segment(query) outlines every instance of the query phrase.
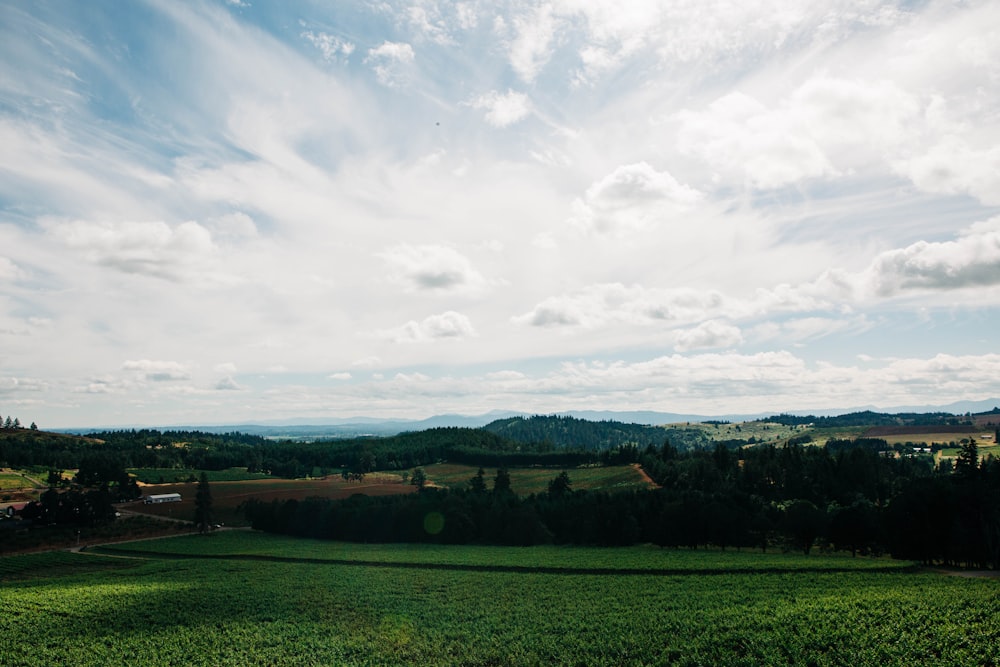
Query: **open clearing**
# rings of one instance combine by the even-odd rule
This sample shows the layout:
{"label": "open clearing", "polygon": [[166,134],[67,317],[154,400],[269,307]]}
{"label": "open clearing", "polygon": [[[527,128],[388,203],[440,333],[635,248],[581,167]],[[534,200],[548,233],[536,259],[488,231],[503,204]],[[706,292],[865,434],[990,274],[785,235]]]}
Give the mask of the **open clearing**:
{"label": "open clearing", "polygon": [[996,580],[950,577],[915,570],[906,563],[843,557],[701,551],[666,551],[646,546],[622,549],[458,547],[324,543],[234,531],[206,536],[151,541],[115,547],[115,555],[53,553],[0,559],[0,594],[5,612],[0,618],[0,650],[5,666],[128,664],[241,665],[624,665],[758,665],[762,664],[867,665],[991,665],[1000,651],[1000,585]]}
{"label": "open clearing", "polygon": [[[399,473],[376,472],[367,474],[362,481],[347,481],[338,475],[317,479],[286,479],[274,478],[251,480],[210,482],[215,521],[231,526],[248,525],[238,507],[250,497],[265,501],[312,497],[342,499],[357,493],[373,496],[405,494],[415,492],[417,488],[405,482]],[[632,466],[574,468],[567,470],[575,490],[620,490],[632,488],[649,488],[649,482]],[[184,483],[143,485],[143,494],[181,493],[182,502],[147,505],[137,502],[122,504],[122,508],[138,513],[183,520],[193,520],[196,483]],[[551,480],[561,472],[562,468],[511,468],[512,490],[522,495],[546,491]],[[466,486],[479,468],[458,464],[433,464],[425,467],[429,483],[454,488]],[[491,488],[496,469],[485,470],[486,485]]]}

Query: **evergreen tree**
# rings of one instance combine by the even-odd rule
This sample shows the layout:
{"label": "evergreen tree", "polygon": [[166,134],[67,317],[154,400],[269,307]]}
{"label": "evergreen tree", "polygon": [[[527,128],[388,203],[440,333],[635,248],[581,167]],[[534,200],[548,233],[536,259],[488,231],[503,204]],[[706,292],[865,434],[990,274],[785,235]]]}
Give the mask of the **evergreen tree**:
{"label": "evergreen tree", "polygon": [[497,471],[495,478],[494,477],[493,493],[497,495],[512,493],[510,476],[506,467],[500,467]]}
{"label": "evergreen tree", "polygon": [[202,472],[198,484],[195,497],[195,523],[202,534],[206,533],[211,529],[213,513],[211,492],[207,475],[207,473]]}
{"label": "evergreen tree", "polygon": [[960,452],[956,459],[954,470],[955,474],[960,478],[967,479],[971,479],[975,478],[978,472],[978,447],[975,438],[972,437],[962,443]]}
{"label": "evergreen tree", "polygon": [[567,471],[562,471],[559,475],[550,481],[548,485],[548,493],[551,498],[559,498],[572,492],[571,483]]}
{"label": "evergreen tree", "polygon": [[484,478],[485,471],[480,467],[476,475],[469,480],[471,491],[478,494],[486,492],[486,484]]}

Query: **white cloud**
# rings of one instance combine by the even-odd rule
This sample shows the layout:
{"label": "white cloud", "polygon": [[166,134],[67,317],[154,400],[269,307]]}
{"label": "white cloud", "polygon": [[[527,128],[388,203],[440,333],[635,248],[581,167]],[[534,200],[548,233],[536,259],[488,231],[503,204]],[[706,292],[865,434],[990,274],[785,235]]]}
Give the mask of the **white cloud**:
{"label": "white cloud", "polygon": [[379,337],[399,343],[423,343],[446,339],[459,340],[476,336],[476,332],[468,317],[454,311],[448,311],[442,314],[430,316],[418,322],[412,320],[397,328],[378,332]]}
{"label": "white cloud", "polygon": [[143,359],[139,360],[130,360],[123,363],[122,370],[142,374],[147,380],[156,382],[179,381],[190,380],[191,376],[186,366],[178,362]]}
{"label": "white cloud", "polygon": [[18,394],[22,392],[37,392],[44,391],[47,387],[47,383],[33,378],[6,376],[4,377],[0,376],[0,394]]}
{"label": "white cloud", "polygon": [[50,221],[47,225],[50,235],[71,249],[81,251],[87,259],[100,265],[126,273],[143,274],[170,280],[184,280],[195,267],[209,259],[215,249],[209,231],[195,222],[184,222],[172,228],[164,222],[97,222],[77,220],[73,221]]}
{"label": "white cloud", "polygon": [[700,156],[715,169],[752,187],[763,189],[776,188],[814,178],[838,176],[845,172],[874,162],[882,163],[919,137],[922,127],[919,122],[921,106],[916,97],[891,82],[818,76],[805,81],[788,96],[771,108],[747,94],[736,91],[719,98],[701,112],[683,111],[676,115],[681,123],[677,145],[683,153]]}
{"label": "white cloud", "polygon": [[717,320],[709,320],[700,324],[695,328],[675,332],[673,339],[674,348],[682,353],[693,350],[715,348],[729,348],[738,346],[744,341],[739,328],[725,322]]}
{"label": "white cloud", "polygon": [[211,230],[212,239],[234,243],[257,238],[258,230],[252,218],[244,212],[236,212],[226,215],[206,220],[206,227]]}
{"label": "white cloud", "polygon": [[9,281],[21,280],[27,277],[27,274],[15,263],[10,259],[0,255],[0,280]]}
{"label": "white cloud", "polygon": [[969,147],[964,140],[954,136],[946,136],[938,143],[932,146],[925,152],[911,158],[897,160],[893,165],[899,173],[911,179],[916,186],[927,192],[946,194],[966,194],[976,198],[985,205],[1000,206],[1000,145],[979,149]]}
{"label": "white cloud", "polygon": [[717,315],[723,315],[730,306],[724,295],[717,291],[682,288],[666,289],[648,289],[638,285],[628,286],[616,283],[594,285],[567,295],[546,299],[526,314],[513,318],[516,323],[545,327],[554,326],[575,326],[585,328],[596,328],[614,324],[647,325],[655,323],[692,324]]}
{"label": "white cloud", "polygon": [[514,124],[528,117],[531,112],[531,104],[527,95],[509,89],[506,94],[495,91],[491,91],[474,99],[468,103],[473,108],[486,110],[485,119],[492,127],[504,128]]}
{"label": "white cloud", "polygon": [[329,379],[344,381],[352,379],[351,373],[347,372],[339,372],[328,375]]}
{"label": "white cloud", "polygon": [[486,286],[486,280],[472,265],[468,259],[453,249],[446,246],[432,245],[421,245],[417,246],[402,244],[390,248],[378,254],[389,266],[389,277],[410,292],[478,292]]}
{"label": "white cloud", "polygon": [[867,286],[876,296],[889,297],[909,291],[950,290],[1000,285],[1000,216],[969,227],[956,241],[932,242],[920,241],[904,248],[885,252],[877,256],[863,276]]}
{"label": "white cloud", "polygon": [[602,234],[621,234],[645,229],[652,226],[674,222],[679,213],[688,209],[702,198],[701,193],[686,185],[680,184],[670,173],[657,171],[645,161],[634,164],[620,166],[613,172],[590,186],[582,199],[577,199],[573,204],[575,215],[571,222],[584,229]]}
{"label": "white cloud", "polygon": [[411,45],[407,43],[385,41],[380,45],[369,50],[364,62],[372,66],[378,80],[381,84],[391,87],[396,87],[406,83],[408,68],[415,60],[415,53]]}
{"label": "white cloud", "polygon": [[335,62],[341,59],[345,59],[353,53],[356,47],[354,43],[344,40],[337,36],[322,32],[305,31],[301,36],[308,41],[315,47],[319,49],[324,59],[329,62]]}
{"label": "white cloud", "polygon": [[553,15],[552,6],[548,3],[542,3],[523,15],[515,17],[513,24],[516,34],[509,47],[509,60],[512,67],[521,79],[527,83],[533,82],[550,58],[552,51],[552,44],[557,27],[557,21]]}
{"label": "white cloud", "polygon": [[231,376],[227,376],[222,378],[216,382],[214,388],[219,391],[238,391],[243,390],[243,387],[236,382]]}

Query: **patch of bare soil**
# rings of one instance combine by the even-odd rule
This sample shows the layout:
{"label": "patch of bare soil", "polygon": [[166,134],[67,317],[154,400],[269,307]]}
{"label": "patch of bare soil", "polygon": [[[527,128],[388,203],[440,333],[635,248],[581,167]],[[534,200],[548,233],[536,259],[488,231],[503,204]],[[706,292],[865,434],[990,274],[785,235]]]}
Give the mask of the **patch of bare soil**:
{"label": "patch of bare soil", "polygon": [[637,463],[630,464],[641,476],[643,480],[646,484],[652,488],[660,488],[660,485],[656,484],[644,469]]}

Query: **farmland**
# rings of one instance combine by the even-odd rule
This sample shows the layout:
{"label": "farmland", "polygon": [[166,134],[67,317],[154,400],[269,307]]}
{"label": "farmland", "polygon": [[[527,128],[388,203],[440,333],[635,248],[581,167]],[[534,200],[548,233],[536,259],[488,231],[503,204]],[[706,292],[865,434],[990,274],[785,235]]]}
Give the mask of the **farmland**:
{"label": "farmland", "polygon": [[[212,482],[211,487],[216,521],[233,526],[248,525],[238,506],[251,497],[264,501],[312,497],[339,499],[358,493],[373,496],[404,494],[414,492],[417,488],[404,482],[400,473],[368,473],[362,481],[347,481],[337,474],[326,478],[290,480],[274,478]],[[575,489],[620,489],[649,487],[641,473],[631,465],[572,469],[569,473]],[[172,518],[190,519],[193,515],[195,483],[184,483],[144,485],[143,490],[145,494],[166,493],[181,493],[183,502],[158,505],[140,505],[134,503],[126,506],[130,511]],[[456,464],[433,464],[425,468],[429,482],[435,485],[454,488],[467,486],[470,478],[476,474],[478,468]],[[511,469],[512,488],[518,493],[527,494],[544,491],[551,480],[560,471],[547,468]],[[495,470],[490,469],[488,475],[495,474]]]}
{"label": "farmland", "polygon": [[614,550],[558,547],[525,548],[356,545],[317,542],[231,531],[204,537],[186,537],[116,546],[115,555],[54,553],[5,558],[0,563],[0,595],[6,613],[0,617],[0,652],[6,665],[93,664],[289,665],[301,664],[635,664],[724,665],[801,664],[831,665],[990,664],[1000,650],[1000,589],[996,580],[958,578],[914,570],[908,563],[829,556],[662,550],[645,546]]}

